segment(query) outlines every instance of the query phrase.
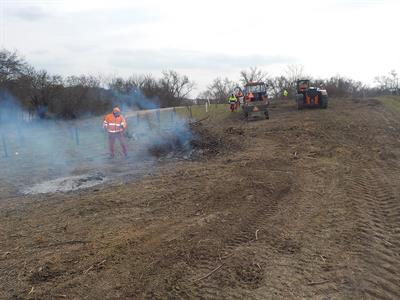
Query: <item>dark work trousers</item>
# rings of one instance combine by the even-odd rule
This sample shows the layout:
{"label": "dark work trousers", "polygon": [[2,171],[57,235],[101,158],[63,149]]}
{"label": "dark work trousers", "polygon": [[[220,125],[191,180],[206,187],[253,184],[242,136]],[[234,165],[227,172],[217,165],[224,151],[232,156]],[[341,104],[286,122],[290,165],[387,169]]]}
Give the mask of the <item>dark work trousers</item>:
{"label": "dark work trousers", "polygon": [[118,139],[124,155],[127,156],[127,147],[125,143],[125,139],[122,131],[117,133],[108,133],[108,138],[110,155],[113,156],[115,155],[115,150],[114,146],[115,144],[115,140]]}

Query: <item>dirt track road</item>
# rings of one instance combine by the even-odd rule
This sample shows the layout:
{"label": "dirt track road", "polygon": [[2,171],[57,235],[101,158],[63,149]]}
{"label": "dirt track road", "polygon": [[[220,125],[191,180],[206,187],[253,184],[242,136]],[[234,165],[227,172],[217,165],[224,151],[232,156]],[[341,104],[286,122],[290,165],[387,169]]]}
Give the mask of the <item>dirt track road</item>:
{"label": "dirt track road", "polygon": [[[220,137],[228,149],[196,161],[165,163],[158,172],[133,183],[101,187],[84,192],[6,199],[0,201],[0,271],[0,299],[90,299],[141,298],[266,299],[312,298],[319,299],[400,299],[400,118],[376,100],[349,100],[335,99],[327,110],[312,110],[296,111],[292,103],[279,104],[271,109],[271,119],[246,123],[234,113],[220,124],[211,122],[203,125]],[[239,151],[233,145],[240,145]]]}

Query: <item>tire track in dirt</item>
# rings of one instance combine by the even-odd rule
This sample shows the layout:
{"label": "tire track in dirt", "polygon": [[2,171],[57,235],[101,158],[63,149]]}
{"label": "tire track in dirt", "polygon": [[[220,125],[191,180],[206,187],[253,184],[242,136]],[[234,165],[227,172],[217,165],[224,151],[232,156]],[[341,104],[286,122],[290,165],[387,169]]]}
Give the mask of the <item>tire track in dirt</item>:
{"label": "tire track in dirt", "polygon": [[[301,239],[286,237],[279,231],[269,242],[256,244],[250,251],[257,252],[257,259],[263,267],[262,274],[265,280],[259,284],[259,288],[250,290],[247,286],[239,285],[241,289],[235,289],[232,298],[250,298],[263,299],[268,298],[273,290],[281,297],[309,297],[336,298],[343,295],[342,286],[348,278],[342,278],[342,271],[348,269],[345,264],[338,265],[329,261],[328,266],[323,263],[315,263],[315,258],[305,255],[303,247],[307,248],[307,245],[303,245]],[[276,218],[270,218],[264,227],[268,234],[273,236],[273,232],[268,231],[275,220],[285,219],[288,223],[290,216],[296,216],[296,211],[291,207],[292,201],[300,203],[299,207],[303,212],[309,210],[303,204],[321,207],[320,197],[324,197],[324,203],[329,203],[332,198],[341,198],[341,191],[337,192],[338,181],[327,178],[323,181],[319,181],[325,173],[321,175],[315,174],[315,168],[310,167],[310,162],[305,162],[297,171],[295,178],[301,178],[307,181],[301,184],[297,181],[289,203],[283,207],[275,206],[274,216],[281,207],[286,211]],[[297,146],[304,150],[311,148],[317,138],[331,141],[332,137],[315,129],[319,122],[309,119],[309,123],[301,133]],[[279,128],[278,132],[283,132],[282,135],[275,136],[282,148],[281,153],[287,152],[287,146],[297,138],[288,136],[284,128]],[[312,224],[304,228],[313,239],[325,236],[319,227]],[[292,270],[286,279],[280,277],[276,271],[270,272],[270,268],[282,269],[288,268]],[[312,191],[323,191],[310,198],[310,192],[304,192],[301,198],[298,192],[304,188],[308,188]],[[332,226],[327,226],[333,228],[337,220],[332,218],[327,220]],[[335,250],[331,251],[325,249],[325,253],[328,257],[335,254]],[[315,249],[307,249],[307,254],[314,255]],[[303,233],[294,231],[290,234],[295,236]],[[285,268],[279,263],[283,259]],[[322,261],[324,258],[317,257]],[[312,131],[307,128],[314,128]],[[305,114],[303,119],[307,119]],[[304,293],[299,293],[300,289]]]}
{"label": "tire track in dirt", "polygon": [[349,171],[343,176],[342,185],[349,200],[349,208],[354,211],[357,238],[354,247],[354,252],[359,265],[353,268],[356,272],[354,293],[360,298],[389,299],[400,299],[400,257],[399,253],[400,213],[399,182],[400,174],[398,170],[398,163],[391,155],[388,159],[380,152],[387,149],[391,151],[400,145],[395,127],[399,128],[399,123],[393,115],[382,106],[375,106],[371,110],[372,101],[366,101],[366,105],[359,106],[357,112],[357,118],[351,121],[351,131],[345,131],[343,143],[352,151],[351,161],[344,161]]}
{"label": "tire track in dirt", "polygon": [[[400,256],[398,252],[399,247],[398,240],[398,233],[400,205],[400,200],[388,183],[390,179],[384,175],[384,171],[379,168],[374,169],[368,169],[358,170],[357,176],[345,176],[345,188],[348,193],[349,199],[355,203],[357,207],[357,223],[360,236],[360,245],[355,245],[362,265],[358,275],[360,283],[360,296],[382,299],[400,299]],[[355,166],[352,168],[358,168],[361,166]]]}
{"label": "tire track in dirt", "polygon": [[[328,212],[334,209],[338,210],[342,209],[343,203],[341,200],[342,196],[342,191],[338,187],[339,183],[337,175],[337,170],[331,169],[332,178],[321,177],[321,172],[326,172],[326,170],[318,172],[318,162],[314,165],[305,162],[306,166],[299,168],[300,173],[303,180],[297,183],[302,191],[301,193],[296,193],[299,197],[298,203],[293,212],[290,212],[285,215],[292,216],[296,215],[296,211],[302,211],[301,218],[306,224],[299,228],[295,228],[294,236],[300,236],[300,240],[302,244],[298,252],[294,252],[291,257],[286,252],[286,256],[291,262],[290,266],[293,271],[290,274],[289,280],[291,291],[291,297],[296,298],[338,298],[343,297],[343,292],[345,288],[344,284],[347,280],[347,267],[345,263],[338,262],[336,258],[341,249],[334,245],[330,246],[326,236],[326,229],[329,228],[331,232],[335,232],[338,227],[338,219]],[[317,211],[322,213],[326,210],[325,217],[316,220],[312,217]],[[321,243],[312,245],[312,240],[320,240]],[[262,294],[257,298],[262,299],[269,293],[266,290],[263,298]],[[288,297],[290,294],[283,294],[282,297]],[[318,178],[325,178],[319,181]],[[289,210],[294,209],[289,206]],[[341,226],[340,230],[344,230]]]}
{"label": "tire track in dirt", "polygon": [[[368,201],[362,197],[357,201],[353,200],[354,195],[360,196],[362,189],[377,190],[370,184],[377,172],[390,193],[389,182],[378,169],[367,176],[359,176],[357,171],[351,182],[342,186],[335,184],[331,186],[340,190],[331,194],[341,207],[352,212],[348,214],[349,220],[328,218],[325,224],[312,223],[302,227],[312,239],[307,239],[311,246],[296,244],[296,239],[286,238],[271,230],[271,225],[280,218],[279,213],[282,207],[272,199],[282,186],[275,185],[261,197],[261,193],[255,193],[256,197],[243,206],[245,213],[235,215],[240,218],[230,232],[230,238],[205,242],[209,244],[200,249],[182,285],[169,293],[170,298],[189,298],[212,299],[233,298],[231,299],[255,298],[260,299],[271,298],[274,290],[282,298],[348,298],[382,298],[396,298],[394,291],[397,283],[394,265],[395,249],[398,249],[397,239],[387,237],[388,226],[382,223],[382,217],[386,218],[389,224],[396,222],[398,213],[397,204],[391,200],[385,191],[376,195],[372,192],[367,193]],[[349,119],[355,115],[347,113],[348,120],[340,124],[341,119],[327,120],[311,111],[307,111],[300,116],[302,122],[294,132],[289,132],[279,124],[279,132],[282,132],[282,151],[288,152],[288,144],[298,147],[305,153],[313,146],[318,152],[313,160],[308,160],[306,167],[312,162],[319,163],[318,156],[324,154],[324,149],[320,143],[348,146],[349,156],[345,153],[342,157],[356,161],[351,169],[358,170],[360,166],[369,167],[374,163],[374,157],[365,153],[367,140],[377,142],[375,137],[384,130],[376,121],[380,116],[373,111],[361,106],[359,118]],[[342,240],[347,235],[355,234],[347,227],[338,238],[338,247],[332,250],[322,246],[314,241],[324,238],[324,230],[317,227],[322,224],[332,232],[334,228],[344,230],[337,222],[355,224],[358,240],[349,239],[350,243],[354,241],[354,246],[343,247]],[[269,171],[267,163],[263,161],[261,166],[250,164],[253,170],[243,176],[246,180],[254,177],[258,178]],[[314,260],[315,251],[314,247],[321,249],[327,264]],[[346,260],[336,253],[340,251],[353,252],[355,260]],[[247,190],[259,190],[265,182],[251,182]],[[254,149],[250,156],[256,160],[263,149]],[[317,178],[310,167],[308,172],[300,173],[306,177]],[[275,266],[289,276],[285,279],[279,278]],[[358,274],[353,282],[348,274],[354,271]],[[321,191],[322,184],[318,183],[312,187],[316,190]],[[324,194],[326,205],[330,197],[330,191]],[[259,240],[255,242],[255,231],[259,229]],[[217,270],[206,278],[195,281],[213,271]],[[379,200],[379,211],[377,212],[375,198]],[[283,263],[287,266],[279,268],[278,263]],[[347,110],[341,107],[339,115]],[[286,219],[295,214],[289,212]],[[312,192],[311,183],[306,183]],[[254,136],[254,140],[258,143],[258,136]],[[221,253],[221,260],[215,253]],[[394,178],[394,173],[386,176]],[[309,282],[322,283],[309,285]],[[305,197],[298,201],[307,201]],[[264,235],[269,241],[263,241]],[[216,251],[209,251],[213,246]],[[297,133],[300,137],[295,140]],[[360,187],[361,180],[364,186]],[[345,196],[351,194],[350,198]]]}
{"label": "tire track in dirt", "polygon": [[[226,242],[222,252],[229,257],[226,261],[212,262],[206,259],[198,267],[196,274],[207,274],[223,263],[223,267],[201,282],[190,295],[191,298],[217,299],[223,295],[235,299],[251,298],[262,299],[271,295],[271,285],[270,280],[278,280],[271,277],[269,269],[276,267],[272,257],[284,257],[294,263],[290,265],[292,277],[293,275],[297,284],[307,285],[307,280],[312,283],[315,276],[315,263],[308,258],[303,258],[301,252],[302,245],[288,237],[283,236],[280,228],[274,222],[283,220],[297,213],[287,201],[304,201],[297,196],[293,197],[299,191],[299,186],[291,182],[285,187],[275,185],[270,189],[273,191],[272,196],[265,195],[268,200],[260,198],[253,206],[253,210],[246,215],[246,220],[242,221],[243,226],[237,234]],[[341,278],[337,279],[337,272],[346,269],[346,265],[321,270],[323,266],[318,268],[329,281],[318,284],[310,284],[307,289],[307,295],[318,295],[322,297],[338,297],[340,293],[339,285]],[[336,189],[339,181],[330,179],[319,182],[314,179],[319,175],[312,174],[316,171],[312,167],[308,174],[301,166],[301,178],[308,178],[310,187],[322,191],[325,202],[329,202],[332,197],[339,197]],[[310,236],[322,235],[318,228],[313,229],[311,225],[307,230],[315,230],[310,232]],[[295,295],[295,289],[292,294],[283,291],[284,295]],[[321,203],[312,203],[308,204],[319,207]],[[284,282],[277,282],[277,286],[288,284]],[[255,240],[255,231],[257,231],[259,239]],[[229,280],[233,275],[237,280]],[[308,197],[310,193],[306,192],[304,197]],[[335,223],[334,218],[328,222]],[[257,171],[252,168],[252,174]]]}
{"label": "tire track in dirt", "polygon": [[[224,254],[219,261],[214,262],[209,260],[209,255],[205,251],[202,259],[195,268],[197,278],[193,278],[191,284],[196,286],[191,289],[185,289],[191,291],[189,298],[210,299],[221,299],[221,286],[225,287],[223,294],[238,299],[250,296],[245,292],[255,289],[262,283],[263,277],[263,270],[255,264],[249,263],[248,258],[244,257],[244,253],[249,253],[256,242],[255,232],[267,231],[271,221],[268,219],[277,212],[279,204],[290,191],[290,186],[286,185],[282,187],[273,186],[270,190],[272,194],[265,194],[264,197],[254,202],[252,210],[245,215],[240,222],[239,229],[231,238],[224,242],[224,246],[220,251]],[[198,274],[207,274],[220,265],[222,265],[221,269],[210,276],[201,280]],[[234,281],[235,289],[231,291],[230,286]],[[232,277],[238,279],[231,282]]]}

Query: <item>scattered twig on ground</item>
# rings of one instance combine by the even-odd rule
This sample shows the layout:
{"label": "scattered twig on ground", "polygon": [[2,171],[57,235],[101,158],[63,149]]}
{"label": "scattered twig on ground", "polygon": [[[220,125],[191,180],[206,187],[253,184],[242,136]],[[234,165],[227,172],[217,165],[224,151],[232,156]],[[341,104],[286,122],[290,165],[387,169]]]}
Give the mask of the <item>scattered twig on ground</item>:
{"label": "scattered twig on ground", "polygon": [[261,229],[257,229],[255,232],[255,240],[258,240],[258,231]]}
{"label": "scattered twig on ground", "polygon": [[67,295],[63,294],[58,294],[54,296],[57,296],[55,297],[63,298],[67,298]]}
{"label": "scattered twig on ground", "polygon": [[92,268],[93,270],[94,265],[91,266],[83,272],[83,274],[87,274]]}
{"label": "scattered twig on ground", "polygon": [[394,245],[390,242],[386,240],[382,239],[382,241],[389,245],[393,246]]}
{"label": "scattered twig on ground", "polygon": [[16,238],[27,237],[27,235],[17,234],[14,234],[12,235],[9,236],[14,238],[15,236]]}
{"label": "scattered twig on ground", "polygon": [[221,257],[220,256],[220,260],[226,259],[231,257],[235,254],[233,253],[231,253],[225,256]]}
{"label": "scattered twig on ground", "polygon": [[97,267],[105,263],[107,261],[105,260],[102,261],[96,264],[92,265],[87,269],[82,273],[85,274],[86,274],[95,267],[97,266]]}
{"label": "scattered twig on ground", "polygon": [[98,266],[106,262],[106,259],[102,261],[97,264]]}
{"label": "scattered twig on ground", "polygon": [[[92,241],[78,240],[71,240],[69,241],[62,241],[48,244],[47,247],[53,247],[65,245],[83,244],[86,244],[91,242]],[[44,247],[46,247],[45,245]]]}
{"label": "scattered twig on ground", "polygon": [[202,280],[208,277],[221,268],[224,264],[221,264],[221,265],[211,271],[205,275],[199,278],[194,281],[195,282]]}
{"label": "scattered twig on ground", "polygon": [[34,292],[34,288],[33,285],[31,289],[28,294],[28,295],[32,294]]}
{"label": "scattered twig on ground", "polygon": [[307,159],[311,159],[316,160],[317,158],[309,156],[306,156]]}
{"label": "scattered twig on ground", "polygon": [[196,126],[198,125],[203,121],[207,120],[209,118],[209,114],[208,116],[204,118],[193,122],[189,122],[189,126]]}
{"label": "scattered twig on ground", "polygon": [[322,280],[324,281],[314,282],[310,282],[306,285],[316,285],[323,284],[329,282],[329,280]]}

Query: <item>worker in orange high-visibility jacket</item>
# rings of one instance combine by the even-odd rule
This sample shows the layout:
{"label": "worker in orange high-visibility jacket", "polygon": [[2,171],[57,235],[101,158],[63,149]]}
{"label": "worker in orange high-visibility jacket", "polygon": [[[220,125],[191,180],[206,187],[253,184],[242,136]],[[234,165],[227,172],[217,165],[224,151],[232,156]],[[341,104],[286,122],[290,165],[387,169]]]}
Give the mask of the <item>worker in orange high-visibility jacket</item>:
{"label": "worker in orange high-visibility jacket", "polygon": [[112,112],[113,113],[108,114],[104,117],[103,128],[107,131],[108,135],[108,139],[110,155],[112,159],[115,155],[115,150],[114,148],[115,140],[118,139],[122,149],[124,156],[127,157],[127,146],[126,146],[123,133],[126,128],[126,121],[124,117],[123,117],[119,108],[115,107]]}
{"label": "worker in orange high-visibility jacket", "polygon": [[238,109],[243,100],[243,95],[242,91],[239,90],[236,94],[235,97],[236,95],[237,100],[236,105],[236,109]]}
{"label": "worker in orange high-visibility jacket", "polygon": [[250,102],[254,101],[254,96],[252,92],[250,91],[247,96],[247,101]]}

